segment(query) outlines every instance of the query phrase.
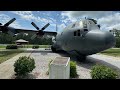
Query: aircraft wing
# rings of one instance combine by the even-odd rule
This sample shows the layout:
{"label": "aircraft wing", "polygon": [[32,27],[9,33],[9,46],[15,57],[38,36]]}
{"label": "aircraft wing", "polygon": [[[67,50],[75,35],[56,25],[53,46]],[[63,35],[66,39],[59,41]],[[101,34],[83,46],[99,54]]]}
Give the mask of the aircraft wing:
{"label": "aircraft wing", "polygon": [[56,32],[44,31],[45,35],[56,36],[57,34],[57,32]]}
{"label": "aircraft wing", "polygon": [[18,33],[32,33],[39,32],[37,30],[33,30],[21,29],[16,29],[14,30]]}
{"label": "aircraft wing", "polygon": [[[21,29],[16,29],[14,30],[18,33],[37,33],[39,31],[37,30],[33,30]],[[57,32],[44,31],[43,31],[45,35],[56,36],[57,34]]]}

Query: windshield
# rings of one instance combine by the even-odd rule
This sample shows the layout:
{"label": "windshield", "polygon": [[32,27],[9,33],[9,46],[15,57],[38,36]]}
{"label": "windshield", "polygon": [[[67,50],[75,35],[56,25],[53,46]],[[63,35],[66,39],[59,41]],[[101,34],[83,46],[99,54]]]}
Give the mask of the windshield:
{"label": "windshield", "polygon": [[83,23],[83,28],[87,28],[87,20],[84,20]]}
{"label": "windshield", "polygon": [[91,20],[89,20],[89,21],[88,25],[89,23],[89,27],[91,30],[95,29],[99,29],[99,27]]}

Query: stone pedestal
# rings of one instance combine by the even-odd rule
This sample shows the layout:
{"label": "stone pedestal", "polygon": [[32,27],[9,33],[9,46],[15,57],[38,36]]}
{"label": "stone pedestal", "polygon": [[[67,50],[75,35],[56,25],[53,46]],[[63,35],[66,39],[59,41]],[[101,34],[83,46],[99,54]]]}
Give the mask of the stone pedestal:
{"label": "stone pedestal", "polygon": [[70,57],[56,57],[55,60],[52,61],[49,68],[49,78],[52,79],[69,79],[70,77]]}

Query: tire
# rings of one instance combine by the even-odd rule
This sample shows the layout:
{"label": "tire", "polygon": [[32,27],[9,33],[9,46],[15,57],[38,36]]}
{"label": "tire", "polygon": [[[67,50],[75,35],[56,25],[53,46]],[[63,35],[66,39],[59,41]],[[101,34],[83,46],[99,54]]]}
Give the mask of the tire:
{"label": "tire", "polygon": [[57,52],[56,47],[55,49],[52,45],[51,48],[52,52]]}
{"label": "tire", "polygon": [[77,60],[83,62],[87,61],[86,60],[86,55],[79,55],[81,56],[77,56]]}

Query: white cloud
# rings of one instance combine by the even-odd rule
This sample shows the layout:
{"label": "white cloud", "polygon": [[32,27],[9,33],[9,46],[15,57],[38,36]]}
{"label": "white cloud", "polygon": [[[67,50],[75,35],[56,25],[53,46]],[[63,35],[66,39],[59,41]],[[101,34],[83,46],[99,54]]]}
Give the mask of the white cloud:
{"label": "white cloud", "polygon": [[63,11],[62,14],[64,16],[73,17],[71,18],[83,17],[81,18],[87,17],[96,18],[94,17],[98,18],[99,17],[108,15],[114,13],[111,11]]}
{"label": "white cloud", "polygon": [[59,28],[63,28],[62,29],[66,27],[66,25],[62,23],[62,24],[59,25]]}
{"label": "white cloud", "polygon": [[13,13],[18,15],[23,19],[31,21],[35,20],[37,22],[42,22],[42,24],[48,23],[50,21],[51,23],[51,21],[45,18],[39,17],[40,16],[35,16],[32,11],[10,11]]}
{"label": "white cloud", "polygon": [[29,20],[34,20],[41,19],[36,17],[35,17],[32,12],[33,11],[10,11],[13,13],[20,16],[22,19]]}
{"label": "white cloud", "polygon": [[61,13],[62,19],[61,21],[64,23],[67,23],[71,21],[72,22],[77,21],[79,17],[80,19],[81,17],[81,19],[86,17],[90,18],[94,18],[94,19],[98,20],[98,24],[102,25],[101,26],[101,29],[105,30],[109,30],[113,28],[115,28],[120,29],[120,25],[119,27],[120,23],[120,13],[119,12],[107,11],[64,11]]}
{"label": "white cloud", "polygon": [[103,29],[109,30],[114,28],[119,29],[120,29],[120,25],[119,27],[120,23],[120,13],[118,12],[115,13],[111,15],[106,16],[98,19],[98,23],[102,25],[103,25]]}
{"label": "white cloud", "polygon": [[[59,16],[60,20],[61,21],[57,21],[58,27],[61,31],[66,25],[67,25],[80,19],[85,17],[92,18],[96,19],[101,26],[101,30],[109,30],[113,28],[120,29],[120,14],[119,12],[105,11],[64,11],[62,13],[61,11],[61,16],[60,18]],[[38,15],[31,11],[10,11],[13,13],[20,16],[20,18],[24,19],[25,20],[32,21],[34,20],[39,27],[40,24],[40,28],[45,25],[45,24],[49,22],[51,24],[49,25],[55,28],[56,27],[56,18],[51,17],[52,13],[50,12],[42,12],[38,11],[37,13],[41,14],[40,15],[41,16],[37,16]],[[10,20],[9,16],[5,15],[7,16],[4,15],[1,17],[4,18],[3,23],[8,21],[9,20]],[[18,22],[16,22],[12,24],[17,24],[13,26],[17,27],[15,26],[19,27],[20,26]],[[43,16],[45,17],[40,17],[42,16],[41,15]],[[2,20],[1,18],[1,23],[2,21]],[[58,20],[58,17],[57,19]]]}
{"label": "white cloud", "polygon": [[118,23],[118,24],[110,26],[111,27],[107,27],[108,30],[110,30],[114,28],[119,29],[120,31],[120,23]]}
{"label": "white cloud", "polygon": [[[3,25],[8,22],[8,21],[12,19],[13,18],[9,18],[11,17],[5,14],[0,14],[0,21],[1,19],[0,23],[2,23],[2,25]],[[10,26],[16,28],[21,28],[21,25],[16,21],[15,21],[8,26]]]}

